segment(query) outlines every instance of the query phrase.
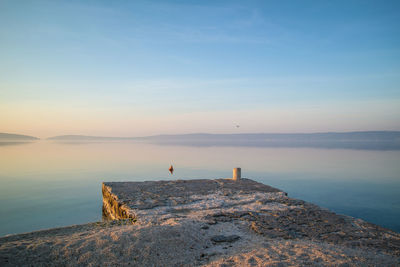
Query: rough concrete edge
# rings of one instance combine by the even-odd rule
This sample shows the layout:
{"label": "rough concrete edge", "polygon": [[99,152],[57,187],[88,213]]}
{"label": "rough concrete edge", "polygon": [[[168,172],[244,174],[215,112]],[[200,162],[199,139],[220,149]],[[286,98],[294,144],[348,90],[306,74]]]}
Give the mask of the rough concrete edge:
{"label": "rough concrete edge", "polygon": [[136,220],[136,218],[135,214],[132,214],[130,209],[123,203],[119,201],[117,196],[112,193],[112,189],[103,182],[102,185],[103,205],[102,209],[104,214],[109,218],[113,220],[128,219]]}
{"label": "rough concrete edge", "polygon": [[[36,236],[37,234],[48,235],[56,235],[61,231],[71,231],[76,232],[76,231],[88,229],[95,226],[104,226],[108,225],[106,223],[96,222],[89,222],[91,223],[78,224],[52,228],[44,229],[23,233],[10,234],[3,236],[0,237],[0,242],[15,239],[28,238]],[[62,235],[66,235],[69,233],[65,233]],[[113,224],[108,224],[111,225]]]}

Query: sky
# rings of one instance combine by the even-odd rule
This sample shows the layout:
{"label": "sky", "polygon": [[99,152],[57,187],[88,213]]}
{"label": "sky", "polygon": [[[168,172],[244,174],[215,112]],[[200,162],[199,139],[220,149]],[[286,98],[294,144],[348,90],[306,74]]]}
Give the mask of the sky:
{"label": "sky", "polygon": [[309,132],[381,130],[400,130],[400,1],[320,1],[117,1],[30,1],[0,0],[0,132],[27,134],[44,138],[57,135],[76,134],[107,136],[140,136],[162,134],[192,133]]}

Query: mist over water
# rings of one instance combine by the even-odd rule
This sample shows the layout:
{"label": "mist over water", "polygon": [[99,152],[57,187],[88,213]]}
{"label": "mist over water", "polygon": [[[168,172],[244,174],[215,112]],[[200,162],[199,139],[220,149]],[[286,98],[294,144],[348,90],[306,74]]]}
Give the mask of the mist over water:
{"label": "mist over water", "polygon": [[[256,180],[288,192],[290,197],[300,198],[330,209],[336,212],[362,218],[366,220],[400,232],[400,150],[362,150],[326,148],[308,148],[236,146],[212,146],[160,145],[140,143],[131,141],[62,143],[42,141],[15,145],[11,143],[0,146],[0,229],[0,235],[25,232],[42,229],[101,220],[101,181],[135,181],[173,179],[226,178],[231,177],[232,167],[242,167],[242,176]],[[174,176],[169,175],[168,168],[170,164],[174,165]]]}

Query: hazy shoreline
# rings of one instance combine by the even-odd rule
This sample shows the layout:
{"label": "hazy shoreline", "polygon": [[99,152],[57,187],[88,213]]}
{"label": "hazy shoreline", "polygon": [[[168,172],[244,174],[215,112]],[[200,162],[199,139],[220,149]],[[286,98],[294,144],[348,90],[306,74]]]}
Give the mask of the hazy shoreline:
{"label": "hazy shoreline", "polygon": [[168,135],[160,135],[141,137],[109,137],[93,136],[71,135],[57,136],[49,138],[47,140],[61,143],[110,142],[124,141],[139,142],[161,145],[196,146],[200,147],[215,146],[237,146],[260,147],[296,147],[300,148],[305,147],[335,149],[333,148],[352,149],[381,150],[400,150],[400,132],[396,131],[367,131],[365,132],[346,132],[340,133],[336,132],[318,133],[285,133],[281,134],[273,133],[223,134],[208,134],[204,133],[192,134]]}
{"label": "hazy shoreline", "polygon": [[[355,149],[378,150],[400,150],[400,131],[361,131],[359,132],[337,132],[315,133],[249,133],[227,134],[212,134],[204,133],[148,136],[140,137],[117,137],[97,136],[75,135],[64,135],[51,137],[43,140],[61,143],[69,143],[73,144],[78,143],[107,142],[138,142],[162,145],[195,146],[237,146],[260,147],[291,147],[332,148]],[[3,145],[11,145],[20,142],[28,142],[40,140],[39,138],[31,136],[14,134],[0,133],[0,143]]]}

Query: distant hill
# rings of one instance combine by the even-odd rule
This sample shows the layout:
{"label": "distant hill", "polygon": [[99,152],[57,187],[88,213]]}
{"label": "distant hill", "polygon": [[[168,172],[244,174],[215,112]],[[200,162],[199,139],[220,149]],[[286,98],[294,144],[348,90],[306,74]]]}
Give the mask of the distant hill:
{"label": "distant hill", "polygon": [[258,133],[236,134],[210,134],[202,133],[174,135],[163,135],[140,137],[103,137],[93,136],[71,135],[57,136],[48,139],[52,140],[66,142],[117,141],[133,141],[150,143],[164,145],[204,146],[243,146],[266,147],[304,147],[327,148],[361,149],[392,150],[400,150],[400,131],[365,131],[363,132],[338,132],[316,133]]}
{"label": "distant hill", "polygon": [[62,136],[58,136],[47,138],[47,140],[64,141],[104,141],[123,140],[133,140],[138,138],[132,137],[108,137],[96,136],[76,135],[60,135]]}
{"label": "distant hill", "polygon": [[39,138],[31,136],[26,135],[14,134],[4,133],[0,133],[0,141],[28,141],[39,140]]}

